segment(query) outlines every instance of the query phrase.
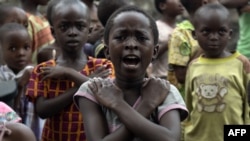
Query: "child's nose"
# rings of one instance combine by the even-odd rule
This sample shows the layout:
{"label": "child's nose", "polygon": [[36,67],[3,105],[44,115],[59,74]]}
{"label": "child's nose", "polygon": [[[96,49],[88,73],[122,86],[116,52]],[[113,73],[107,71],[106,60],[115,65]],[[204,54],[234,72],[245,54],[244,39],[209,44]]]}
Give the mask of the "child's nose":
{"label": "child's nose", "polygon": [[25,55],[27,51],[24,49],[22,48],[18,50],[18,55]]}
{"label": "child's nose", "polygon": [[136,39],[132,38],[129,38],[126,43],[125,49],[136,49],[137,51],[138,47]]}
{"label": "child's nose", "polygon": [[70,29],[69,27],[68,35],[71,36],[76,36],[77,35],[77,31],[76,27],[71,27]]}
{"label": "child's nose", "polygon": [[211,33],[209,37],[211,40],[217,40],[219,36],[218,33]]}

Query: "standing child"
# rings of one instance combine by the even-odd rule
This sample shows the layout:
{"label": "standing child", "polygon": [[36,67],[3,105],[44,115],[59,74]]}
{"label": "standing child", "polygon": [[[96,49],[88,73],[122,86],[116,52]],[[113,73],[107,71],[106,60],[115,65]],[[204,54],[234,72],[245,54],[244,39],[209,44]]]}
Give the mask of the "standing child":
{"label": "standing child", "polygon": [[104,35],[104,42],[107,48],[107,57],[111,60],[114,65],[115,71],[115,79],[109,79],[95,78],[81,85],[80,89],[76,93],[74,98],[76,104],[81,112],[85,123],[84,126],[86,131],[87,139],[92,141],[103,140],[122,141],[143,140],[154,141],[179,140],[181,132],[180,122],[186,118],[188,114],[183,100],[180,94],[176,88],[163,79],[157,78],[145,78],[147,68],[152,59],[157,55],[158,49],[158,31],[154,19],[138,8],[133,6],[126,6],[121,8],[111,15],[106,25]]}
{"label": "standing child", "polygon": [[37,64],[37,50],[41,48],[49,45],[53,43],[54,41],[54,39],[51,33],[50,26],[46,18],[46,17],[39,12],[38,5],[46,6],[49,0],[21,0],[21,4],[23,9],[25,10],[29,20],[29,23],[28,30],[32,40],[32,53],[33,51],[32,62],[33,64]]}
{"label": "standing child", "polygon": [[107,77],[113,75],[111,62],[106,59],[97,59],[89,57],[82,51],[82,47],[86,43],[90,24],[89,14],[87,6],[79,0],[56,0],[50,2],[48,6],[50,10],[47,11],[49,16],[48,19],[51,24],[51,28],[57,44],[61,51],[55,60],[50,60],[37,65],[34,69],[32,73],[28,87],[27,94],[28,99],[33,102],[36,108],[37,113],[41,118],[46,119],[42,134],[42,141],[84,141],[86,140],[82,115],[73,103],[73,96],[81,84],[89,79],[89,77]]}
{"label": "standing child", "polygon": [[[103,27],[105,27],[106,23],[108,19],[111,15],[113,13],[118,9],[121,7],[128,5],[129,5],[129,2],[126,0],[101,0],[97,8],[97,15]],[[103,35],[93,46],[89,52],[91,52],[91,55],[98,58],[105,58],[105,52],[103,41]]]}
{"label": "standing child", "polygon": [[227,46],[230,39],[232,32],[230,25],[230,13],[225,7],[219,4],[209,4],[202,7],[195,13],[193,22],[195,29],[193,33],[194,37],[198,42],[200,46],[203,50],[204,54],[190,63],[187,73],[185,89],[186,99],[187,106],[190,112],[190,117],[186,120],[185,135],[185,141],[223,141],[223,129],[224,125],[234,124],[238,125],[243,124],[249,124],[249,111],[247,93],[247,88],[250,78],[250,64],[247,58],[238,52],[231,52],[227,51]]}
{"label": "standing child", "polygon": [[161,15],[160,19],[156,20],[156,22],[159,34],[159,51],[158,55],[155,60],[153,60],[148,69],[148,76],[151,77],[161,77],[159,78],[167,79],[168,67],[168,41],[172,32],[176,25],[176,20],[177,16],[181,14],[184,10],[184,8],[180,2],[180,0],[155,0],[155,5],[156,9],[160,14]]}
{"label": "standing child", "polygon": [[200,50],[197,42],[192,36],[192,32],[194,28],[191,22],[192,22],[194,13],[198,8],[208,3],[218,3],[218,0],[181,0],[182,4],[186,9],[189,15],[189,19],[185,20],[178,24],[172,33],[168,44],[169,49],[168,56],[169,69],[168,76],[168,80],[178,88],[182,94],[183,96],[184,94],[184,88],[187,66],[190,61],[194,58],[195,58],[200,55],[201,50]]}
{"label": "standing child", "polygon": [[[16,6],[11,5],[7,4],[1,4],[0,7],[0,27],[6,23],[14,22],[19,23],[25,26],[26,27],[28,27],[28,19],[24,10]],[[2,56],[2,53],[0,48],[0,65],[3,65],[4,63]]]}
{"label": "standing child", "polygon": [[0,32],[2,35],[0,38],[1,47],[3,54],[3,59],[5,63],[5,64],[0,66],[0,81],[8,81],[15,80],[17,84],[17,90],[18,94],[13,96],[13,98],[9,99],[5,102],[17,112],[20,114],[23,114],[22,112],[20,113],[20,98],[24,96],[24,92],[29,79],[29,75],[31,71],[34,67],[30,65],[30,60],[32,52],[31,51],[31,41],[27,30],[23,25],[16,23],[6,23],[0,28]]}

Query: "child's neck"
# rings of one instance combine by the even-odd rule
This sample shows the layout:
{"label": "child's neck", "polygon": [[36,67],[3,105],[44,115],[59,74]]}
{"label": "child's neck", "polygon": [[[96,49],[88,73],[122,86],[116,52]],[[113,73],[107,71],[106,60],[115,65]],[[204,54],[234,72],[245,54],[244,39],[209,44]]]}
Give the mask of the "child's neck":
{"label": "child's neck", "polygon": [[170,27],[174,28],[176,24],[176,16],[173,16],[165,15],[163,16],[162,16],[160,20],[161,20],[165,23],[167,23]]}
{"label": "child's neck", "polygon": [[83,69],[83,68],[87,63],[88,59],[86,54],[83,53],[79,54],[73,54],[75,53],[70,54],[66,54],[62,53],[63,54],[59,55],[56,61],[58,65],[64,66],[66,67],[70,67],[74,69],[79,71]]}
{"label": "child's neck", "polygon": [[137,88],[142,86],[144,82],[144,80],[143,82],[144,78],[135,79],[133,80],[129,80],[119,79],[119,77],[116,77],[115,81],[114,81],[117,86],[121,89],[130,89]]}
{"label": "child's neck", "polygon": [[22,4],[22,8],[27,12],[34,15],[40,15],[40,13],[37,8],[38,8],[38,5],[32,2],[28,1],[23,3]]}

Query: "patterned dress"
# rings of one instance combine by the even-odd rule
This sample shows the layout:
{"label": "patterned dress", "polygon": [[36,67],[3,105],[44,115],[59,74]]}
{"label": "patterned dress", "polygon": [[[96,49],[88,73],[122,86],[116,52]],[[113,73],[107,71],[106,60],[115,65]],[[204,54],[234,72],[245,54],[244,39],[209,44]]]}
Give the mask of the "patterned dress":
{"label": "patterned dress", "polygon": [[[72,104],[61,111],[56,115],[52,117],[47,118],[43,129],[42,137],[42,141],[85,141],[86,137],[84,131],[84,125],[81,113],[79,111],[76,106],[72,102]],[[50,60],[37,66],[32,73],[30,81],[28,85],[27,93],[26,94],[30,101],[35,102],[36,98],[40,96],[49,99],[54,98],[63,94],[67,90],[74,87],[74,82],[64,79],[49,79],[41,82],[41,77],[39,77],[40,67],[49,66],[55,66],[56,62],[54,60]],[[89,59],[84,69],[80,73],[86,76],[90,75],[96,68],[100,66],[105,65],[112,70],[114,70],[112,64],[109,60],[103,59],[97,59],[89,57]],[[114,76],[114,72],[112,72],[112,76]]]}

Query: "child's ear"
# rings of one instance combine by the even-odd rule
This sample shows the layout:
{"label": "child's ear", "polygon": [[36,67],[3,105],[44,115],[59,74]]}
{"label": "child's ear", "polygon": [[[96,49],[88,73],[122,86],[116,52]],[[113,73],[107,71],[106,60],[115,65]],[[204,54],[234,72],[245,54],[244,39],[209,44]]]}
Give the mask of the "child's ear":
{"label": "child's ear", "polygon": [[156,59],[158,55],[159,51],[159,44],[157,44],[154,48],[153,52],[152,61]]}
{"label": "child's ear", "polygon": [[167,6],[166,6],[165,2],[162,2],[159,4],[159,8],[163,11],[165,10]]}
{"label": "child's ear", "polygon": [[192,31],[192,35],[195,40],[197,40],[197,39],[195,31]]}
{"label": "child's ear", "polygon": [[110,60],[111,59],[108,46],[106,45],[104,45],[104,54],[106,58],[106,59]]}

